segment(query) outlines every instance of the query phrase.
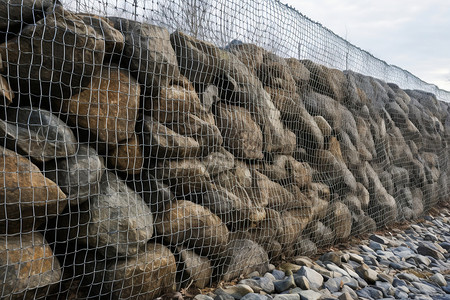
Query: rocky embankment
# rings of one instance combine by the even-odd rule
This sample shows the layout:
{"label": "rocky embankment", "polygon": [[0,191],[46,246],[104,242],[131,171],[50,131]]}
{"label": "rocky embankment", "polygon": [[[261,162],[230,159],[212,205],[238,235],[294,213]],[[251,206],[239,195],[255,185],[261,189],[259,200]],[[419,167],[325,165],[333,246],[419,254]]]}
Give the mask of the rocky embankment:
{"label": "rocky embankment", "polygon": [[1,152],[0,267],[8,280],[3,282],[0,296],[29,299],[67,297],[141,298],[150,299],[187,286],[203,287],[214,281],[231,279],[257,271],[262,275],[268,270],[270,261],[302,255],[313,255],[317,248],[345,240],[351,235],[371,232],[394,221],[413,220],[441,200],[448,200],[450,119],[449,104],[438,101],[434,95],[415,90],[402,90],[398,86],[352,72],[343,72],[308,61],[280,57],[255,45],[234,42],[224,49],[180,32],[169,33],[165,28],[116,17],[105,17],[71,12],[50,0],[0,1],[0,97],[3,101],[0,122]]}
{"label": "rocky embankment", "polygon": [[307,257],[297,257],[293,259],[294,263],[285,263],[276,268],[272,265],[271,270],[263,275],[256,272],[241,280],[236,285],[225,285],[208,294],[195,296],[194,300],[232,300],[236,299],[247,300],[303,300],[336,299],[342,300],[359,299],[450,299],[450,252],[450,212],[445,208],[439,215],[433,216],[427,215],[423,221],[413,225],[405,230],[394,229],[381,235],[373,234],[366,240],[343,251],[334,251],[323,254],[318,260],[314,261]]}

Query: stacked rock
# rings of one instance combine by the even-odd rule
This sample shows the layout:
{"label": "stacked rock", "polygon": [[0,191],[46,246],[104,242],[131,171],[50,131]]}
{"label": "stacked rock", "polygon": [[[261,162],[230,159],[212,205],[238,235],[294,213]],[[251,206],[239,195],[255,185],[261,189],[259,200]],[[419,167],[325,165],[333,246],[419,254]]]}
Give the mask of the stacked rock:
{"label": "stacked rock", "polygon": [[69,297],[152,298],[192,284],[200,288],[215,280],[229,280],[240,275],[268,271],[270,260],[299,255],[313,255],[318,247],[345,240],[352,234],[370,232],[393,221],[414,219],[448,195],[448,144],[450,136],[449,105],[422,91],[405,91],[392,84],[351,72],[343,72],[306,61],[282,58],[253,44],[232,43],[224,49],[177,31],[170,34],[165,28],[122,18],[73,13],[51,0],[0,1],[0,93],[3,109],[0,117],[2,177],[1,198],[4,208],[0,213],[0,259],[7,275],[1,297]]}

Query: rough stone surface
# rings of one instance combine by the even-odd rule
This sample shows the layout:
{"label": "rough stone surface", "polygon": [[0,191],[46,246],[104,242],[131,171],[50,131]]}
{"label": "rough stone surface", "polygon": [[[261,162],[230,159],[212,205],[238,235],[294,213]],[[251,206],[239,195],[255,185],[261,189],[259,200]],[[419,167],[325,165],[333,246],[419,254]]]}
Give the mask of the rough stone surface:
{"label": "rough stone surface", "polygon": [[61,278],[61,272],[59,260],[54,256],[50,247],[40,233],[35,232],[13,236],[4,236],[0,237],[0,272],[5,278],[2,284],[2,289],[1,294],[2,298],[19,299],[33,299],[44,297],[52,293],[55,289]]}
{"label": "rough stone surface", "polygon": [[[20,78],[16,85],[12,85],[14,92],[20,89],[20,93],[31,92],[35,95],[51,95],[58,99],[70,97],[80,91],[80,88],[88,85],[92,77],[97,75],[104,58],[105,43],[103,37],[98,35],[92,27],[85,24],[82,19],[58,5],[53,8],[48,1],[40,1],[36,4],[44,4],[43,8],[47,8],[45,18],[23,28],[18,36],[11,39],[6,43],[0,45],[0,56],[9,59],[2,62],[11,78]],[[32,18],[32,7],[37,7],[29,5],[25,10],[29,12],[27,18]],[[3,6],[2,13],[8,13]],[[21,5],[15,8],[21,10]],[[1,19],[8,21],[8,17]]]}
{"label": "rough stone surface", "polygon": [[55,217],[62,212],[67,205],[66,195],[54,182],[47,178],[42,174],[37,166],[25,158],[7,149],[0,147],[0,165],[2,168],[0,171],[0,181],[2,185],[0,189],[0,198],[4,207],[0,212],[0,232],[9,234],[18,232],[27,233],[43,224],[50,218]]}

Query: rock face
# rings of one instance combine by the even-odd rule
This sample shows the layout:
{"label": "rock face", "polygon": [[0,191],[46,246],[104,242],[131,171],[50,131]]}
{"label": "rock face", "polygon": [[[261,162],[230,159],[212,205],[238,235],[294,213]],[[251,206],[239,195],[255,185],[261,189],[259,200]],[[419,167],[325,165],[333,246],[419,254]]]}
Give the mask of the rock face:
{"label": "rock face", "polygon": [[[450,105],[423,91],[402,89],[396,85],[350,71],[343,72],[311,61],[282,57],[259,46],[234,40],[223,48],[178,31],[171,32],[148,19],[142,21],[66,11],[57,0],[0,0],[0,150],[0,248],[0,272],[4,279],[1,298],[54,298],[81,299],[100,296],[106,299],[142,299],[175,298],[188,295],[170,294],[177,289],[202,288],[217,280],[230,281],[243,275],[254,277],[230,289],[222,289],[219,298],[267,298],[258,291],[292,292],[273,299],[382,297],[406,298],[419,289],[435,289],[409,275],[398,276],[416,283],[409,290],[398,288],[387,274],[378,276],[374,270],[384,264],[406,271],[425,264],[433,273],[450,250],[445,236],[428,233],[419,246],[408,242],[387,253],[387,242],[370,241],[365,257],[326,255],[313,267],[318,277],[289,263],[281,270],[255,278],[268,270],[270,261],[288,260],[299,255],[314,255],[319,249],[390,224],[417,219],[440,201],[448,201],[449,185]],[[425,275],[446,290],[444,277]],[[302,257],[295,260],[312,268],[313,264]],[[443,221],[435,225],[445,228]]]}
{"label": "rock face", "polygon": [[93,77],[88,88],[80,93],[67,100],[63,101],[62,106],[63,111],[67,111],[70,115],[71,122],[79,126],[89,129],[99,141],[114,145],[133,137],[139,106],[140,87],[136,80],[132,77],[129,71],[113,65],[107,67],[103,67],[100,75]]}
{"label": "rock face", "polygon": [[[59,6],[51,7],[51,1],[37,1],[44,4],[43,8],[49,6],[44,19],[24,27],[18,36],[1,45],[0,46],[0,57],[7,58],[3,63],[11,80],[14,78],[19,79],[17,84],[12,87],[14,91],[27,92],[37,95],[53,96],[58,99],[70,97],[78,92],[80,88],[88,85],[92,76],[96,75],[100,69],[104,58],[105,43],[103,37],[98,35],[92,27],[85,24],[81,18]],[[35,5],[28,5],[27,10],[32,14],[33,8],[40,9]],[[2,14],[7,11],[2,9]]]}
{"label": "rock face", "polygon": [[52,181],[44,176],[36,165],[23,157],[7,149],[0,147],[0,166],[2,166],[0,173],[0,181],[2,185],[0,189],[0,198],[5,209],[0,210],[0,231],[3,233],[29,232],[47,221],[48,218],[55,217],[62,212],[67,204],[66,196],[60,188]]}
{"label": "rock face", "polygon": [[33,299],[44,297],[52,293],[55,289],[61,278],[61,271],[59,262],[53,254],[51,249],[43,237],[40,233],[28,233],[20,235],[0,237],[0,273],[7,278],[2,284],[2,290],[1,297],[16,299]]}

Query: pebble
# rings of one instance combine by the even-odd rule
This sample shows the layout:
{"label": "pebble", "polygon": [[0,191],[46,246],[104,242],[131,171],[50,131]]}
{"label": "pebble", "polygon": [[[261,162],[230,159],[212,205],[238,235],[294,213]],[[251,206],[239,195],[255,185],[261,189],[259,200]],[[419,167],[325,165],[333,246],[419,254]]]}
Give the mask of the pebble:
{"label": "pebble", "polygon": [[344,300],[355,299],[450,299],[450,276],[446,273],[450,268],[450,213],[445,209],[441,214],[425,222],[411,225],[407,230],[394,229],[388,236],[377,234],[370,235],[369,240],[362,241],[360,245],[354,245],[345,250],[325,253],[316,261],[304,256],[300,256],[277,267],[271,267],[269,272],[262,274],[255,273],[240,281],[237,285],[218,289],[211,295],[197,295],[194,300],[232,300],[236,299],[249,300],[303,300],[336,299]]}

